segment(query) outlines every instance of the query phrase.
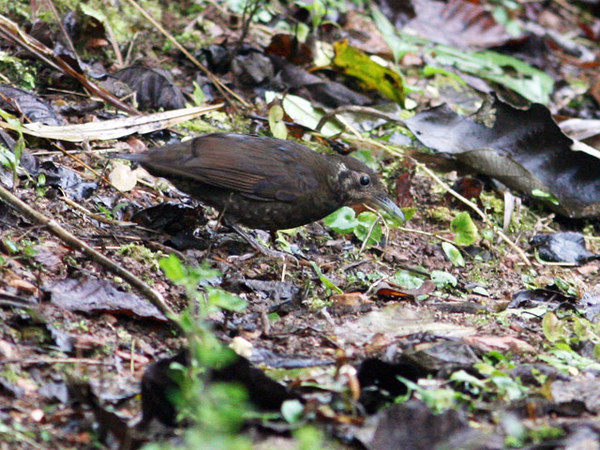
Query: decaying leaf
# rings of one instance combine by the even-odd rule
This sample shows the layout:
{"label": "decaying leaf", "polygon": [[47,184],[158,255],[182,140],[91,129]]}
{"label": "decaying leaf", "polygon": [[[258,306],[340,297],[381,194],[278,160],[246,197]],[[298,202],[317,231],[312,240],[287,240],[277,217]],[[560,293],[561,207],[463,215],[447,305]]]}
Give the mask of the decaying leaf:
{"label": "decaying leaf", "polygon": [[598,158],[589,153],[573,150],[574,141],[562,133],[552,118],[548,109],[540,104],[532,104],[529,109],[518,109],[496,98],[492,104],[486,104],[473,116],[461,116],[444,105],[420,113],[406,121],[408,127],[423,144],[465,164],[475,171],[495,178],[511,188],[533,197],[536,192],[547,192],[559,202],[546,201],[549,207],[559,213],[571,217],[594,217],[600,213],[600,166]]}

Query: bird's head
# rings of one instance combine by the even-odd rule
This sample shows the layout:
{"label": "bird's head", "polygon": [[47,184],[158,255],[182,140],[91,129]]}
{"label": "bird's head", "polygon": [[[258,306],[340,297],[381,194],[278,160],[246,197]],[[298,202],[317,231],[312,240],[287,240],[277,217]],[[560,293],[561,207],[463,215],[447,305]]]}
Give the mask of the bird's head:
{"label": "bird's head", "polygon": [[378,207],[384,210],[393,217],[404,221],[405,217],[402,211],[389,197],[385,187],[375,172],[360,161],[351,157],[343,157],[339,156],[336,162],[336,170],[330,181],[336,188],[335,190],[340,193],[340,198],[344,205],[353,205],[363,203]]}

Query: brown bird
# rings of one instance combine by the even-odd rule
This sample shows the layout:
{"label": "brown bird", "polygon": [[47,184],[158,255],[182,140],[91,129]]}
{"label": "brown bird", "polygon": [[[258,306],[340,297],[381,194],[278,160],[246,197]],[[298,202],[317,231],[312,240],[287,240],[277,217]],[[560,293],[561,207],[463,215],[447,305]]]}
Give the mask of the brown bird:
{"label": "brown bird", "polygon": [[333,154],[319,154],[296,142],[252,135],[216,133],[197,137],[187,141],[161,147],[137,154],[115,155],[117,157],[138,162],[153,175],[166,178],[181,190],[219,210],[229,220],[247,227],[272,231],[297,227],[319,220],[343,206],[365,203],[380,207],[397,218],[404,220],[402,210],[390,200],[382,183],[374,172],[355,158]]}

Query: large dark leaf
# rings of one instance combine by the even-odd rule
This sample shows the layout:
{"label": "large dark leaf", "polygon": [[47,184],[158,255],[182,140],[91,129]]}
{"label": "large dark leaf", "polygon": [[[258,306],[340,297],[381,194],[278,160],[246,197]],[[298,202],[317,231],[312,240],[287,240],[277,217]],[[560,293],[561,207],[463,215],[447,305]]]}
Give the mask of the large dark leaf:
{"label": "large dark leaf", "polygon": [[346,105],[369,105],[373,101],[368,97],[352,90],[340,83],[321,78],[276,56],[271,57],[278,71],[274,81],[281,90],[286,90],[308,99],[315,103],[327,107],[335,108]]}
{"label": "large dark leaf", "polygon": [[112,281],[89,277],[83,277],[82,279],[68,278],[56,281],[45,286],[44,289],[50,294],[51,302],[56,305],[67,310],[91,313],[108,313],[124,315],[147,319],[148,318],[163,322],[167,319],[156,307],[133,293],[120,291]]}
{"label": "large dark leaf", "polygon": [[142,110],[163,108],[165,110],[179,109],[184,106],[185,100],[181,91],[173,82],[168,72],[158,69],[152,69],[140,66],[131,66],[120,71],[114,74],[114,77],[125,83],[137,93],[137,100]]}
{"label": "large dark leaf", "polygon": [[473,116],[460,116],[445,105],[440,106],[418,114],[406,121],[408,127],[423,144],[460,161],[477,172],[496,178],[510,188],[538,198],[540,193],[552,194],[558,201],[559,205],[549,201],[549,206],[558,213],[573,218],[597,216],[600,211],[600,160],[591,154],[573,149],[576,142],[564,135],[553,119],[548,109],[540,104],[532,104],[529,109],[521,110],[495,99],[492,104],[487,103]]}
{"label": "large dark leaf", "polygon": [[600,259],[600,256],[586,249],[584,235],[574,232],[559,232],[561,233],[542,234],[534,235],[531,241],[533,246],[537,248],[539,254],[542,259],[548,261],[565,262],[572,263],[583,264],[595,259]]}
{"label": "large dark leaf", "polygon": [[40,122],[46,125],[63,125],[63,120],[53,109],[51,105],[40,99],[37,95],[27,91],[6,85],[0,85],[0,108],[8,111],[14,114],[24,114],[31,122]]}

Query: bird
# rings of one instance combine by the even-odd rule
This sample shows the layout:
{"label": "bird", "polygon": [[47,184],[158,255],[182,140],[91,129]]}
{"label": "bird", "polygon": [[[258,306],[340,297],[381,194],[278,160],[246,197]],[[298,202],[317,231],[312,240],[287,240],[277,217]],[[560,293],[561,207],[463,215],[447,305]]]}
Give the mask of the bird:
{"label": "bird", "polygon": [[253,229],[261,229],[273,232],[277,230],[294,228],[320,220],[343,206],[349,206],[364,203],[383,209],[396,219],[405,220],[402,210],[389,198],[385,188],[375,172],[357,159],[346,155],[318,153],[295,141],[252,135],[228,133],[213,133],[133,154],[118,154],[113,156],[138,163],[154,176],[165,178],[180,190],[220,211],[229,222]]}

